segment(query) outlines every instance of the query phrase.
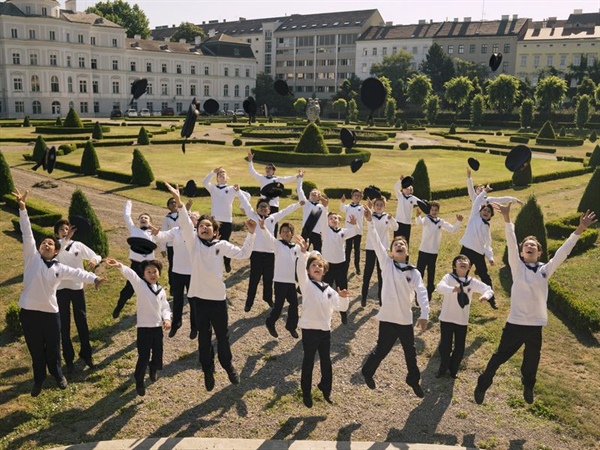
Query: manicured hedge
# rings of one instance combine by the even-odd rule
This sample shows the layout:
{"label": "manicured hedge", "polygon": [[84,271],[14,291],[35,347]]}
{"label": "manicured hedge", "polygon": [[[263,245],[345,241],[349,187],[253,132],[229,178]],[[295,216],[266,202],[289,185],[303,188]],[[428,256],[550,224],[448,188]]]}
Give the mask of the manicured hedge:
{"label": "manicured hedge", "polygon": [[576,295],[566,289],[554,280],[549,279],[548,303],[566,316],[575,328],[596,332],[600,331],[600,312],[591,304],[586,299]]}
{"label": "manicured hedge", "polygon": [[159,140],[155,139],[152,140],[152,145],[160,145],[177,144],[181,144],[186,141],[186,145],[191,144],[206,144],[223,145],[227,145],[227,142],[223,140],[199,139],[190,139],[186,140],[179,138],[174,139],[163,139]]}
{"label": "manicured hedge", "polygon": [[520,136],[514,135],[509,137],[510,142],[514,142],[519,143],[526,144],[528,143],[530,138],[524,136]]}
{"label": "manicured hedge", "polygon": [[250,150],[254,153],[254,161],[263,161],[277,163],[277,162],[301,166],[340,166],[349,165],[355,158],[360,158],[365,162],[370,161],[371,153],[365,150],[358,150],[356,149],[346,150],[346,154],[329,154],[299,153],[293,152],[293,146],[272,146],[268,146],[254,147]]}
{"label": "manicured hedge", "polygon": [[[72,134],[90,134],[93,132],[94,124],[88,124],[84,128],[74,127],[52,126],[42,126],[36,127],[35,132],[41,134],[63,134],[67,135]],[[110,127],[102,126],[102,132],[106,133],[110,132]]]}
{"label": "manicured hedge", "polygon": [[132,176],[133,175],[129,174],[107,171],[109,170],[98,169],[97,174],[98,178],[117,182],[125,184],[131,184]]}
{"label": "manicured hedge", "polygon": [[537,138],[535,142],[539,145],[548,145],[568,147],[575,146],[579,146],[583,145],[584,141],[583,139],[569,138],[557,138],[553,139],[541,138]]}
{"label": "manicured hedge", "polygon": [[488,149],[477,148],[458,146],[454,146],[434,144],[428,144],[426,145],[412,145],[409,147],[413,150],[426,150],[430,149],[435,150],[441,150],[462,151],[475,152],[482,153],[486,153]]}
{"label": "manicured hedge", "polygon": [[[260,187],[255,185],[252,186],[240,186],[240,190],[241,189],[249,193],[255,197],[260,197]],[[201,185],[199,185],[197,190],[196,197],[206,197],[210,196],[209,192]],[[157,190],[168,192],[168,190],[166,187],[166,182],[161,180],[156,180],[155,184]],[[292,189],[288,188],[284,188],[283,193],[280,197],[288,197],[292,195]],[[180,187],[185,185],[185,183],[167,182],[172,186],[179,185]]]}

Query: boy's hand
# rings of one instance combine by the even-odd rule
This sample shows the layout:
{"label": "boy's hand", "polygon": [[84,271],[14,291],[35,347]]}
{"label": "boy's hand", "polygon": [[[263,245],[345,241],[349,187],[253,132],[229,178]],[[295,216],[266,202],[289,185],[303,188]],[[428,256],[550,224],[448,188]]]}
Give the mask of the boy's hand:
{"label": "boy's hand", "polygon": [[423,319],[421,318],[417,320],[415,327],[415,329],[421,333],[425,331],[427,329],[428,321],[427,319]]}
{"label": "boy's hand", "polygon": [[309,247],[309,239],[304,239],[300,234],[296,234],[294,237],[295,242],[298,244],[302,252],[302,253],[306,253]]}
{"label": "boy's hand", "polygon": [[303,178],[305,172],[303,172],[305,171],[301,169],[298,171],[297,178]]}
{"label": "boy's hand", "polygon": [[108,280],[104,277],[97,277],[94,281],[95,289],[98,290],[101,285]]}
{"label": "boy's hand", "polygon": [[105,258],[104,261],[106,264],[112,267],[120,268],[121,266],[121,262],[120,264],[117,260],[110,258]]}
{"label": "boy's hand", "polygon": [[357,223],[357,221],[356,216],[352,215],[351,217],[350,215],[348,222],[353,225],[356,225]]}
{"label": "boy's hand", "polygon": [[591,225],[597,222],[599,220],[598,219],[595,212],[591,211],[589,209],[581,216],[579,225],[578,226],[574,233],[578,235]]}
{"label": "boy's hand", "polygon": [[171,328],[171,321],[169,320],[164,320],[162,324],[162,327],[163,331],[169,331]]}
{"label": "boy's hand", "polygon": [[364,216],[367,221],[372,221],[372,211],[369,206],[365,206],[364,209]]}
{"label": "boy's hand", "polygon": [[464,218],[462,215],[458,214],[456,216],[457,221],[462,222]]}
{"label": "boy's hand", "polygon": [[346,202],[346,198],[344,193],[341,198],[341,203],[345,203]]}
{"label": "boy's hand", "polygon": [[328,208],[329,199],[327,197],[321,196],[320,195],[319,199],[324,207]]}
{"label": "boy's hand", "polygon": [[188,200],[185,205],[186,206],[186,210],[189,211],[190,211],[193,204],[193,199],[191,198],[189,199]]}
{"label": "boy's hand", "polygon": [[157,227],[153,225],[150,225],[149,227],[152,235],[155,236],[157,236],[161,230]]}
{"label": "boy's hand", "polygon": [[298,203],[302,206],[304,206],[306,203],[306,201],[302,200]]}
{"label": "boy's hand", "polygon": [[510,211],[511,203],[504,205],[497,203],[493,203],[493,205],[494,209],[498,211],[503,217],[506,223],[510,222]]}
{"label": "boy's hand", "polygon": [[253,155],[251,151],[249,151],[247,157],[248,161],[251,162],[252,162],[253,158]]}
{"label": "boy's hand", "polygon": [[248,219],[245,223],[247,227],[249,233],[254,234],[255,231],[257,226],[257,222],[256,221],[252,219]]}
{"label": "boy's hand", "polygon": [[15,196],[19,206],[20,211],[21,210],[25,210],[26,206],[26,200],[29,192],[27,189],[24,194],[21,194],[15,187],[15,192],[13,192],[14,197]]}
{"label": "boy's hand", "polygon": [[351,292],[347,289],[339,290],[341,289],[337,288],[338,295],[341,297],[342,297],[346,298],[351,296]]}
{"label": "boy's hand", "polygon": [[181,201],[180,191],[178,185],[175,185],[175,187],[171,186],[169,183],[165,182],[165,185],[175,200],[178,208],[181,208],[183,205]]}
{"label": "boy's hand", "polygon": [[86,266],[88,271],[92,271],[96,268],[96,264],[94,260],[89,260]]}

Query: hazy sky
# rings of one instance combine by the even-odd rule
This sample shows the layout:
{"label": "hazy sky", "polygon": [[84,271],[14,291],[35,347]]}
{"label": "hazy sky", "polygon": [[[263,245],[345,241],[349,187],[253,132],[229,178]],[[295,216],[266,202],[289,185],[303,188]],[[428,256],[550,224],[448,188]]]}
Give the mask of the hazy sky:
{"label": "hazy sky", "polygon": [[[347,0],[304,0],[300,1],[280,0],[262,1],[238,0],[126,0],[132,5],[137,3],[149,18],[151,28],[162,25],[178,25],[183,21],[198,23],[214,19],[232,21],[242,17],[250,19],[289,15],[368,9],[378,9],[384,20],[399,24],[417,23],[419,19],[439,21],[452,20],[457,17],[461,20],[465,17],[472,17],[472,20],[497,20],[507,14],[539,20],[554,16],[565,19],[576,9],[583,9],[583,13],[600,12],[600,0],[461,0],[457,1],[447,0],[440,1],[428,0],[411,1],[397,0],[365,0],[361,1]],[[93,0],[77,0],[77,9],[82,10],[98,2]]]}

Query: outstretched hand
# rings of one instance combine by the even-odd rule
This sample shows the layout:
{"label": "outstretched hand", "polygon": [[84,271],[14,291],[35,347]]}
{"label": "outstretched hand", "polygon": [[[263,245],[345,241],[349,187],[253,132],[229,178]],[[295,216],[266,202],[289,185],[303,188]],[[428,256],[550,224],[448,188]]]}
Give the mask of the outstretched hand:
{"label": "outstretched hand", "polygon": [[121,263],[116,260],[112,258],[105,258],[104,261],[108,266],[119,268],[121,267]]}
{"label": "outstretched hand", "polygon": [[294,234],[294,240],[299,246],[303,254],[308,250],[310,244],[308,239],[305,240],[300,234],[296,234],[295,236]]}
{"label": "outstretched hand", "polygon": [[346,298],[351,296],[351,292],[347,289],[339,290],[341,289],[337,288],[338,295],[341,297],[342,297]]}
{"label": "outstretched hand", "polygon": [[498,211],[503,217],[506,223],[510,222],[510,213],[511,203],[503,204],[498,203],[494,202],[493,205],[494,209]]}
{"label": "outstretched hand", "polygon": [[367,221],[372,221],[372,211],[370,207],[370,205],[366,206],[364,206],[364,216]]}
{"label": "outstretched hand", "polygon": [[15,196],[19,206],[19,209],[24,210],[26,209],[26,202],[29,191],[27,189],[24,194],[21,194],[18,189],[15,188],[15,192],[13,192],[14,197]]}
{"label": "outstretched hand", "polygon": [[577,228],[574,233],[578,235],[591,225],[599,221],[598,220],[596,213],[588,209],[580,218],[580,222]]}
{"label": "outstretched hand", "polygon": [[420,318],[420,319],[417,320],[415,327],[415,329],[421,333],[427,330],[428,321],[429,320]]}
{"label": "outstretched hand", "polygon": [[248,219],[245,223],[249,233],[253,235],[255,231],[257,226],[257,222],[256,221],[252,219]]}
{"label": "outstretched hand", "polygon": [[183,205],[181,201],[181,197],[180,192],[178,185],[175,185],[175,187],[171,186],[169,183],[165,182],[165,185],[175,200],[178,208],[181,208]]}

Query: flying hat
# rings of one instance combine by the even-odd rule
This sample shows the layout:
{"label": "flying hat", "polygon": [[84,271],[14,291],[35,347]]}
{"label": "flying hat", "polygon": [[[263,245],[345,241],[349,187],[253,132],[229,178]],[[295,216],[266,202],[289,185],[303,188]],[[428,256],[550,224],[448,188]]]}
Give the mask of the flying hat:
{"label": "flying hat", "polygon": [[52,173],[55,167],[57,154],[57,150],[55,146],[53,146],[47,149],[46,150],[46,151],[44,159],[44,168],[48,173]]}
{"label": "flying hat", "polygon": [[[191,103],[188,109],[185,121],[181,130],[181,137],[187,139],[192,135],[196,122],[199,112],[197,108],[196,98],[194,98]],[[182,152],[185,153],[185,146],[186,142],[184,141],[182,144]]]}
{"label": "flying hat", "polygon": [[279,182],[273,182],[268,184],[261,188],[260,193],[264,198],[270,199],[278,197],[282,195],[284,190],[284,185]]}
{"label": "flying hat", "polygon": [[342,128],[340,132],[340,138],[343,146],[348,149],[352,148],[352,147],[356,142],[356,137],[355,133],[347,128]]}
{"label": "flying hat", "polygon": [[148,255],[154,251],[157,247],[157,244],[150,240],[145,238],[139,237],[128,237],[127,242],[133,252],[144,255]]}
{"label": "flying hat", "polygon": [[311,232],[313,231],[317,224],[319,220],[323,210],[322,209],[312,210],[308,217],[302,229],[302,235],[305,239],[309,237]]}
{"label": "flying hat", "polygon": [[132,83],[131,88],[131,94],[133,97],[131,101],[129,106],[133,105],[133,102],[142,96],[147,90],[148,84],[148,80],[145,78],[141,79],[137,79]]}
{"label": "flying hat", "polygon": [[407,188],[413,185],[414,181],[414,178],[411,176],[405,176],[401,181],[401,185],[403,189]]}
{"label": "flying hat", "polygon": [[418,201],[417,199],[417,205],[421,210],[424,214],[429,214],[431,209],[431,206],[428,201],[419,199]]}
{"label": "flying hat", "polygon": [[76,228],[76,233],[79,240],[84,240],[91,236],[92,228],[90,223],[88,219],[84,217],[78,215],[74,215],[69,217],[69,221],[72,227]]}
{"label": "flying hat", "polygon": [[357,158],[352,161],[350,165],[352,173],[356,173],[362,166],[363,164],[363,160],[359,158]]}
{"label": "flying hat", "polygon": [[362,102],[373,112],[379,108],[384,104],[387,94],[385,87],[379,79],[374,77],[371,77],[362,82],[360,95]]}
{"label": "flying hat", "polygon": [[380,189],[375,186],[371,185],[367,187],[363,190],[363,192],[364,196],[369,199],[378,199],[382,197],[382,194]]}
{"label": "flying hat", "polygon": [[519,171],[523,169],[528,165],[530,161],[532,156],[531,149],[525,145],[521,144],[516,146],[510,151],[506,157],[505,163],[505,167],[511,172],[515,172]]}
{"label": "flying hat", "polygon": [[288,86],[287,82],[284,80],[276,80],[274,83],[274,88],[277,93],[282,96],[285,96],[292,95]]}
{"label": "flying hat", "polygon": [[502,53],[495,53],[493,54],[492,54],[489,61],[489,65],[490,69],[494,72],[498,69],[502,61]]}
{"label": "flying hat", "polygon": [[480,163],[479,162],[476,158],[470,157],[467,162],[468,162],[469,167],[475,171],[478,171],[480,167]]}
{"label": "flying hat", "polygon": [[214,114],[218,112],[219,108],[220,107],[219,102],[213,99],[208,99],[204,102],[203,107],[204,111],[208,114]]}
{"label": "flying hat", "polygon": [[186,185],[183,191],[183,194],[188,197],[192,197],[196,196],[197,186],[194,180],[189,180],[186,184]]}
{"label": "flying hat", "polygon": [[245,100],[243,102],[243,108],[246,113],[251,117],[256,115],[257,111],[257,105],[255,100],[254,97],[250,96]]}

